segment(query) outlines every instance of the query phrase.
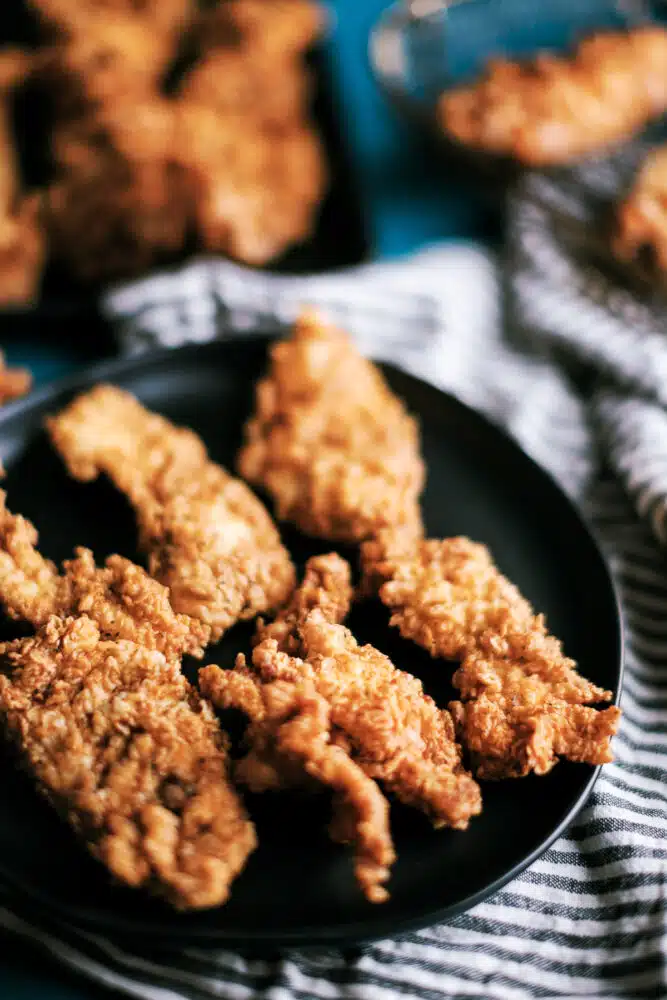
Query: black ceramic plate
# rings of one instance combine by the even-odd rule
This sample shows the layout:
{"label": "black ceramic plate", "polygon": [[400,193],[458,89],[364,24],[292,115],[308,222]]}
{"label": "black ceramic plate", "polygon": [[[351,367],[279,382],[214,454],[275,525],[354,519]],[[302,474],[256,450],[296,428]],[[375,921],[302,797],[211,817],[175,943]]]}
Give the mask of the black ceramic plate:
{"label": "black ceramic plate", "polygon": [[[229,905],[212,912],[178,915],[140,893],[110,885],[104,870],[86,855],[22,776],[0,762],[0,878],[32,906],[88,927],[128,934],[257,948],[353,943],[427,924],[457,913],[488,896],[542,853],[581,808],[596,778],[595,768],[561,763],[549,776],[484,786],[484,810],[467,832],[435,831],[416,813],[393,804],[392,815],[398,858],[390,886],[392,898],[385,906],[366,903],[355,883],[348,851],[330,844],[324,831],[330,801],[259,797],[248,802],[258,826],[261,846],[235,885]],[[621,639],[617,602],[605,563],[578,513],[549,477],[495,426],[451,397],[390,367],[386,369],[391,385],[421,420],[428,479],[423,508],[430,535],[466,534],[491,546],[500,566],[547,617],[552,628],[590,679],[619,693],[621,667]],[[5,468],[10,508],[31,517],[39,528],[43,553],[60,561],[77,544],[91,546],[100,560],[115,550],[136,558],[134,523],[126,503],[106,480],[83,486],[68,479],[41,429],[45,416],[58,410],[72,394],[104,378],[131,390],[148,406],[201,433],[213,458],[231,467],[252,402],[253,383],[265,366],[267,340],[260,338],[168,351],[102,365],[75,383],[48,388],[0,412],[0,458]],[[451,671],[388,630],[385,610],[370,603],[355,610],[349,622],[359,639],[373,642],[401,667],[419,675],[440,705],[449,701]],[[248,642],[248,627],[231,631],[208,658],[227,665]],[[326,549],[286,531],[284,536],[298,561]]]}

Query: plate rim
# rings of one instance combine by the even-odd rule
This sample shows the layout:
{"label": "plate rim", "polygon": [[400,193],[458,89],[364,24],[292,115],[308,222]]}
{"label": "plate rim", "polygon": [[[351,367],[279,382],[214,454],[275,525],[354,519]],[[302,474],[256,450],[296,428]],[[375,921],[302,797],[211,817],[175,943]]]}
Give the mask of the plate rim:
{"label": "plate rim", "polygon": [[[352,948],[386,938],[399,937],[460,915],[496,893],[534,863],[568,828],[585,805],[602,770],[599,765],[594,767],[587,781],[561,820],[531,853],[485,887],[457,902],[416,916],[382,915],[379,907],[366,919],[337,931],[333,925],[307,931],[245,931],[240,935],[228,928],[187,930],[187,914],[180,915],[169,930],[149,921],[141,928],[141,939],[147,941],[178,939],[184,941],[250,951],[277,949],[309,949],[327,947]],[[189,344],[173,348],[156,348],[106,360],[44,384],[24,397],[9,403],[0,410],[0,433],[4,424],[63,395],[75,393],[100,381],[111,380],[162,364],[165,360],[209,353],[217,354],[230,347],[265,348],[279,336],[259,332],[251,334],[236,334],[203,344]],[[603,549],[587,518],[550,472],[534,459],[502,425],[463,401],[458,396],[420,378],[392,363],[376,361],[381,369],[395,372],[434,399],[444,397],[474,423],[496,435],[558,495],[589,540],[592,556],[597,559],[607,586],[607,603],[615,618],[614,646],[616,650],[614,695],[611,704],[618,705],[622,696],[625,665],[625,627],[618,587]],[[106,931],[122,938],[130,933],[121,918],[113,914],[106,917],[93,913],[83,920],[49,901],[12,878],[0,863],[0,885],[9,888],[14,897],[26,896],[28,910],[45,913],[50,920],[67,920],[69,928],[80,931]]]}

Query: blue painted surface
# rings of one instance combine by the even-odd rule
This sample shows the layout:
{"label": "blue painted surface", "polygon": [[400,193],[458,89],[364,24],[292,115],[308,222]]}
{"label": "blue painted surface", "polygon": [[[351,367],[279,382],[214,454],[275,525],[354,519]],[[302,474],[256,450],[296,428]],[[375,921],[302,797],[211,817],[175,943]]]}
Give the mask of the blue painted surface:
{"label": "blue painted surface", "polygon": [[[487,238],[494,233],[494,219],[479,197],[447,179],[442,164],[398,118],[377,90],[368,67],[367,48],[368,32],[388,0],[329,0],[337,19],[332,40],[331,59],[360,186],[368,211],[375,255],[391,259],[433,242],[448,239]],[[82,1000],[100,996],[99,992],[10,940],[0,937],[0,999],[5,1000]],[[82,365],[84,353],[38,336],[17,337],[17,331],[0,323],[0,342],[12,363],[29,365],[38,384],[58,377]],[[502,5],[498,0],[486,0],[490,18],[484,22],[490,31]],[[521,45],[526,45],[525,25],[530,24],[535,0],[527,0],[527,17],[520,18],[522,34]],[[581,10],[581,3],[588,7],[594,0],[560,0],[562,7]],[[559,17],[557,31],[563,31],[563,17]]]}

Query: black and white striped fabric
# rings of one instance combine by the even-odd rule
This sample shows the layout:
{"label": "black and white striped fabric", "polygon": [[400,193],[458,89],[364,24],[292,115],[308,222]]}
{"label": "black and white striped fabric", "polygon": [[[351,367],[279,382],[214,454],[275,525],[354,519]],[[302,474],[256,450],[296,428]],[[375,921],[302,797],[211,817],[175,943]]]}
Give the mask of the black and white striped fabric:
{"label": "black and white striped fabric", "polygon": [[[156,343],[200,342],[235,331],[282,327],[303,303],[316,304],[355,334],[364,350],[397,363],[453,392],[502,423],[578,499],[606,547],[621,590],[627,624],[627,659],[623,725],[616,743],[616,762],[605,769],[578,823],[532,867],[493,898],[452,922],[372,945],[358,954],[294,954],[271,960],[246,960],[237,954],[216,950],[145,951],[59,925],[35,925],[17,902],[0,896],[0,925],[9,933],[31,940],[83,974],[142,1000],[436,1000],[453,997],[477,1000],[667,997],[667,623],[667,564],[661,544],[667,540],[667,352],[659,307],[643,305],[597,269],[598,247],[583,255],[577,227],[589,234],[591,203],[608,196],[624,173],[606,163],[576,179],[528,178],[510,206],[511,253],[506,266],[511,321],[501,322],[499,269],[492,258],[476,247],[433,248],[408,262],[370,266],[354,272],[304,280],[267,277],[221,262],[196,262],[179,274],[159,276],[112,294],[105,305],[118,324],[123,348],[134,352]],[[597,372],[603,384],[587,396],[579,395],[567,370],[571,362]]]}

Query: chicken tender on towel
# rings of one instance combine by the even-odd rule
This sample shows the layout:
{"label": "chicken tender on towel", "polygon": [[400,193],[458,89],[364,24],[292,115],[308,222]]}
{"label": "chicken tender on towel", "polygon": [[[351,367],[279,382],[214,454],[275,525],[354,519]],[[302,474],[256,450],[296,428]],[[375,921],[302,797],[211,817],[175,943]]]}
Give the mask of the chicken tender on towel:
{"label": "chicken tender on towel", "polygon": [[172,425],[168,420],[145,409],[133,396],[115,387],[102,384],[77,399],[47,424],[53,441],[75,479],[90,481],[103,471],[128,498],[137,513],[141,548],[148,554],[150,574],[169,588],[172,608],[211,626],[211,641],[216,641],[234,622],[278,609],[288,598],[294,586],[294,568],[267,511],[247,487],[209,459],[203,443],[193,431]]}
{"label": "chicken tender on towel", "polygon": [[[329,768],[341,762],[340,751],[345,751],[354,767],[333,770],[338,777],[352,782],[357,794],[371,792],[364,778],[377,779],[401,801],[425,811],[436,827],[447,826],[464,829],[481,808],[479,787],[462,767],[451,717],[424,694],[420,681],[396,668],[389,659],[371,646],[359,647],[349,630],[338,624],[347,612],[351,591],[348,565],[336,555],[310,559],[302,586],[277,622],[261,631],[249,665],[240,657],[234,672],[205,667],[200,673],[201,690],[219,706],[240,708],[253,720],[246,737],[250,751],[239,767],[238,777],[256,789],[298,783],[299,768],[321,779],[325,748]],[[356,846],[360,860],[366,866],[369,854],[360,799],[348,795],[344,818],[334,818],[334,826],[349,831],[345,839],[352,839],[353,815],[357,816]],[[296,719],[294,728],[305,737],[306,731],[320,734],[295,743],[285,743],[283,725]],[[371,843],[385,843],[387,855],[390,843],[388,827],[380,839]],[[367,868],[357,874],[368,895]],[[315,763],[309,762],[310,753],[318,755]],[[378,864],[378,856],[370,853],[371,860]],[[380,867],[382,871],[390,862],[385,860]],[[314,716],[307,725],[304,716]]]}
{"label": "chicken tender on towel", "polygon": [[238,459],[239,471],[248,481],[265,489],[274,501],[279,519],[292,522],[309,535],[356,544],[384,530],[408,526],[415,536],[422,532],[418,500],[424,482],[424,466],[419,453],[419,434],[416,421],[406,411],[401,401],[391,392],[378,369],[360,355],[346,334],[306,313],[298,321],[290,338],[272,346],[270,372],[257,385],[256,412],[246,427],[246,440]]}
{"label": "chicken tender on towel", "polygon": [[210,637],[210,628],[198,620],[174,612],[169,600],[169,591],[138,566],[118,555],[109,556],[103,568],[97,568],[92,553],[84,548],[77,549],[75,558],[64,563],[63,572],[59,573],[54,563],[43,558],[37,549],[38,534],[31,522],[7,509],[5,492],[0,490],[0,601],[11,618],[28,622],[38,628],[44,626],[52,615],[63,617],[84,614],[93,619],[106,638],[131,640],[149,649],[158,649],[169,658],[180,657],[185,653],[200,657]]}
{"label": "chicken tender on towel", "polygon": [[564,655],[558,640],[548,634],[544,617],[535,613],[513,584],[499,572],[486,548],[463,537],[441,540],[429,540],[385,553],[384,563],[374,558],[371,569],[377,578],[384,579],[378,594],[391,611],[390,624],[397,626],[402,635],[424,647],[432,656],[463,661],[452,678],[461,698],[450,705],[460,739],[470,752],[476,775],[494,778],[548,773],[560,756],[597,765],[611,760],[610,740],[618,725],[621,710],[613,706],[601,711],[590,706],[611,699],[611,694],[578,675],[575,662]]}
{"label": "chicken tender on towel", "polygon": [[221,904],[256,843],[255,832],[228,777],[228,766],[222,735],[212,711],[182,675],[179,662],[128,640],[104,640],[97,625],[87,617],[60,619],[52,616],[36,636],[0,645],[0,720],[41,790],[111,873],[121,882],[159,894],[179,909],[209,908]]}

